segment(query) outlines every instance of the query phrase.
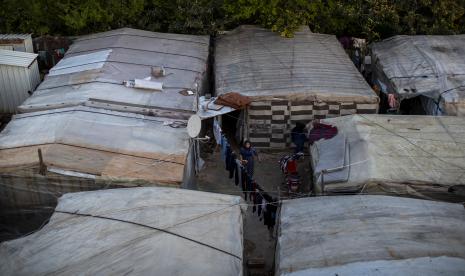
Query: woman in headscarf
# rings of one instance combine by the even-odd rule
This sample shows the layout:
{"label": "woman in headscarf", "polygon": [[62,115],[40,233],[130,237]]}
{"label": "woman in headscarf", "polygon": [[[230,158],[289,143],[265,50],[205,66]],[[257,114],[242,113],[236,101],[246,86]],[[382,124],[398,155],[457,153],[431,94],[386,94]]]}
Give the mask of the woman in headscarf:
{"label": "woman in headscarf", "polygon": [[256,156],[259,161],[260,161],[259,157],[256,150],[252,146],[250,142],[251,141],[246,140],[240,150],[241,159],[245,165],[247,169],[248,174],[252,179],[254,172],[254,159]]}

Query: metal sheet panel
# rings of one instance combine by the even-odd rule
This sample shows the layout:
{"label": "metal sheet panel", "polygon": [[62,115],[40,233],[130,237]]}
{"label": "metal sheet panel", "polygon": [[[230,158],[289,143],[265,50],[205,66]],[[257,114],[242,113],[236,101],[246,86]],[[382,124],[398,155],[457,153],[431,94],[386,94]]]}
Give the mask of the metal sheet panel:
{"label": "metal sheet panel", "polygon": [[108,57],[112,50],[106,50],[92,53],[69,57],[63,59],[54,67],[50,71],[49,76],[53,76],[57,75],[68,74],[85,71],[102,68],[105,63],[103,62],[107,61]]}
{"label": "metal sheet panel", "polygon": [[31,34],[0,34],[0,49],[4,49],[25,52],[34,53]]}
{"label": "metal sheet panel", "polygon": [[37,60],[34,60],[29,68],[5,65],[0,65],[0,113],[15,113],[18,105],[19,105],[29,96],[28,92],[32,92],[40,82],[40,77],[38,67]]}
{"label": "metal sheet panel", "polygon": [[24,67],[29,67],[37,57],[38,55],[36,54],[17,51],[1,50],[0,48],[0,65],[6,65]]}

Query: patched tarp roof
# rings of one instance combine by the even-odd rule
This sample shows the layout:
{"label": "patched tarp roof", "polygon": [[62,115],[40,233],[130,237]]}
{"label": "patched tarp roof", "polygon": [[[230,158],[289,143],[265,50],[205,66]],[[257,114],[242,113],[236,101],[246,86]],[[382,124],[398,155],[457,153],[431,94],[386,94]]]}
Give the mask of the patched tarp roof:
{"label": "patched tarp roof", "polygon": [[[207,79],[207,63],[209,52],[209,37],[188,35],[157,33],[127,28],[116,30],[85,36],[78,39],[73,43],[63,59],[52,69],[44,81],[29,99],[20,106],[20,112],[27,112],[83,104],[91,102],[106,105],[106,109],[137,107],[143,109],[157,108],[192,113],[196,110],[195,96],[185,96],[179,93],[184,89],[196,91],[196,85],[201,91]],[[151,80],[163,83],[163,91],[154,91],[142,89],[130,88],[123,85],[123,81],[151,77],[152,67],[164,67],[167,75]]]}
{"label": "patched tarp roof", "polygon": [[294,98],[299,97],[330,98],[334,100],[340,99],[350,101],[356,99],[369,102],[377,102],[377,97],[358,71],[345,52],[335,36],[331,35],[312,33],[307,29],[296,32],[294,38],[284,38],[275,33],[265,29],[254,26],[241,26],[230,32],[217,38],[215,53],[215,82],[217,95],[229,92],[237,92],[255,98],[285,97]]}
{"label": "patched tarp roof", "polygon": [[376,70],[383,73],[394,91],[385,91],[399,93],[402,98],[411,98],[419,95],[423,95],[431,98],[437,102],[443,101],[447,104],[461,104],[450,110],[447,110],[449,115],[461,114],[465,114],[465,35],[435,36],[427,36],[423,35],[413,36],[406,36],[403,35],[390,38],[372,45],[372,63]]}
{"label": "patched tarp roof", "polygon": [[46,166],[56,172],[56,169],[67,171],[92,175],[98,178],[122,180],[140,180],[156,184],[179,184],[183,182],[184,166],[189,149],[189,139],[185,127],[171,127],[172,120],[85,107],[72,107],[60,109],[16,115],[0,134],[0,172],[16,171],[39,164],[38,149],[42,149],[43,159]]}
{"label": "patched tarp roof", "polygon": [[442,200],[459,201],[465,201],[465,121],[462,117],[450,116],[427,116],[358,114],[336,118],[327,119],[323,122],[336,126],[338,130],[338,135],[331,139],[318,141],[311,147],[312,159],[312,164],[314,168],[314,186],[316,191],[330,193],[341,193],[354,192],[392,194]]}
{"label": "patched tarp roof", "polygon": [[78,274],[95,275],[242,275],[243,238],[242,223],[242,215],[245,210],[241,197],[172,188],[130,188],[104,190],[92,192],[68,193],[61,197],[51,219],[41,230],[20,239],[4,242],[0,246],[0,269],[3,275],[74,275]]}
{"label": "patched tarp roof", "polygon": [[367,195],[354,195],[352,196],[327,196],[288,200],[283,202],[280,217],[276,256],[276,275],[423,275],[463,275],[465,271],[465,211],[462,204],[457,204],[399,197]]}

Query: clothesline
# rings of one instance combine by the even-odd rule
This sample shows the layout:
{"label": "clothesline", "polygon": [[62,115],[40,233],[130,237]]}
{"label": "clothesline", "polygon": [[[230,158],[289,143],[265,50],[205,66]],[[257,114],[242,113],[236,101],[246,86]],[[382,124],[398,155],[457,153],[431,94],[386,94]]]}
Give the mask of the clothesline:
{"label": "clothesline", "polygon": [[229,173],[229,179],[233,179],[236,186],[241,185],[242,192],[244,193],[244,200],[253,202],[252,206],[253,206],[252,212],[257,211],[258,216],[261,218],[263,213],[264,224],[269,228],[267,229],[272,230],[276,222],[276,214],[279,202],[279,199],[275,199],[271,196],[253,179],[253,175],[248,170],[247,166],[244,166],[243,161],[238,158],[237,154],[233,151],[229,142],[222,132],[218,122],[214,119],[214,133],[215,137],[218,137],[217,143],[221,146],[221,157],[225,162],[225,168]]}

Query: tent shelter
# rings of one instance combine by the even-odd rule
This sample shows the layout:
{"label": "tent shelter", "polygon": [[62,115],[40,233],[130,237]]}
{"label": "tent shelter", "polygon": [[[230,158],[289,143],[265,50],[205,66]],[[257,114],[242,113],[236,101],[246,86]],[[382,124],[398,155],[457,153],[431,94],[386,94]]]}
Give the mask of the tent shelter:
{"label": "tent shelter", "polygon": [[177,128],[177,121],[134,114],[83,107],[71,107],[60,109],[16,115],[0,135],[0,203],[2,211],[40,208],[55,206],[57,197],[65,193],[119,187],[146,186],[161,186],[187,187],[194,177],[192,160],[190,154],[189,138],[184,128]]}
{"label": "tent shelter", "polygon": [[[27,112],[72,106],[83,105],[114,110],[181,119],[187,119],[189,115],[195,113],[197,108],[196,93],[203,94],[208,87],[207,70],[207,63],[209,51],[209,37],[151,32],[127,28],[115,30],[81,37],[73,43],[62,60],[52,68],[43,83],[38,87],[33,96],[25,102],[19,108],[22,113]],[[123,82],[130,84],[128,88]]]}
{"label": "tent shelter", "polygon": [[384,93],[397,94],[401,101],[414,98],[419,100],[417,105],[428,115],[454,115],[465,116],[465,35],[435,36],[401,36],[393,37],[372,45],[373,82],[378,85]]}
{"label": "tent shelter", "polygon": [[218,95],[230,92],[237,92],[252,98],[252,103],[241,115],[245,122],[241,127],[243,132],[242,138],[248,138],[258,147],[286,147],[290,141],[288,134],[297,121],[306,123],[315,118],[319,119],[357,113],[377,113],[378,98],[368,85],[352,63],[335,36],[313,33],[307,29],[295,33],[294,38],[284,38],[273,32],[254,26],[242,26],[217,39],[215,54],[215,79],[216,91]]}
{"label": "tent shelter", "polygon": [[283,202],[281,211],[276,254],[276,275],[344,275],[465,275],[465,209],[461,204],[457,204],[399,197],[367,195],[349,196],[316,197],[290,200]]}
{"label": "tent shelter", "polygon": [[242,275],[243,243],[242,215],[245,210],[241,197],[169,188],[129,188],[65,194],[61,197],[55,211],[48,224],[34,234],[15,240],[5,242],[0,245],[0,270],[3,275],[74,275],[78,274],[95,275]]}
{"label": "tent shelter", "polygon": [[347,193],[390,194],[451,201],[465,201],[465,121],[461,118],[453,116],[427,116],[367,115],[359,114],[345,117],[327,119],[325,122],[338,127],[338,135],[331,139],[317,141],[311,148],[314,192],[318,194]]}

